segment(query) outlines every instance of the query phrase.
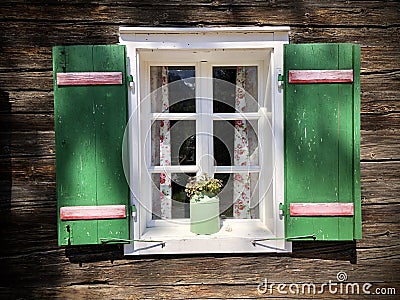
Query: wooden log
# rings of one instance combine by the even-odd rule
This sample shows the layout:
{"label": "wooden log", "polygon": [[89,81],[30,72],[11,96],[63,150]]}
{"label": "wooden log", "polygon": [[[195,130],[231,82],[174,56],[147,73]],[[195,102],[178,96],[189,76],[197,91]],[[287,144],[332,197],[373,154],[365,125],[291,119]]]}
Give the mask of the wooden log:
{"label": "wooden log", "polygon": [[[165,287],[178,285],[183,286],[198,285],[212,286],[216,284],[227,285],[242,285],[249,284],[254,286],[259,280],[268,277],[275,282],[286,282],[291,279],[297,282],[311,282],[321,283],[330,279],[334,280],[338,272],[343,271],[347,272],[349,279],[358,282],[384,282],[389,284],[397,281],[395,275],[399,270],[395,253],[392,253],[392,268],[386,272],[380,272],[382,264],[388,264],[387,259],[379,257],[368,259],[356,265],[350,263],[346,257],[337,256],[341,252],[335,252],[337,259],[320,259],[321,256],[310,251],[301,257],[292,257],[291,254],[279,256],[273,255],[223,256],[219,255],[209,256],[184,256],[154,257],[135,259],[117,259],[113,261],[83,262],[81,266],[77,263],[70,263],[64,254],[64,250],[52,250],[45,252],[38,252],[12,257],[0,258],[1,262],[5,267],[0,272],[8,286],[18,286],[29,281],[31,287],[42,288],[58,286],[62,287],[101,283],[111,285],[131,286],[135,285],[141,287],[161,285]],[[21,262],[31,272],[25,272],[21,269],[11,267],[17,262]],[[304,263],[305,257],[309,257],[309,263]]]}
{"label": "wooden log", "polygon": [[[347,3],[334,1],[325,1],[321,2],[309,1],[296,2],[290,1],[204,1],[174,1],[162,2],[155,6],[153,1],[89,1],[84,5],[78,2],[63,3],[63,9],[60,9],[56,2],[46,2],[46,10],[39,4],[26,6],[18,1],[3,4],[0,8],[3,16],[10,20],[35,20],[41,21],[46,20],[56,20],[60,22],[81,21],[83,15],[87,23],[109,23],[109,16],[113,15],[113,22],[117,24],[125,24],[134,23],[139,25],[160,24],[166,23],[171,24],[185,21],[186,24],[228,24],[234,22],[241,24],[257,23],[280,24],[299,24],[312,25],[317,24],[351,26],[387,26],[398,22],[397,16],[398,4],[393,2],[385,2],[384,6],[378,1],[368,1]],[[386,17],[382,23],[382,16]]]}
{"label": "wooden log", "polygon": [[386,204],[397,203],[400,196],[400,162],[398,161],[392,162],[388,161],[386,162],[365,162],[361,163],[361,192],[363,204],[381,204],[388,203]]}
{"label": "wooden log", "polygon": [[34,131],[22,132],[15,132],[11,134],[11,132],[0,132],[0,139],[1,143],[0,150],[0,158],[9,157],[32,156],[51,156],[55,154],[55,148],[54,131],[38,131]]}
{"label": "wooden log", "polygon": [[[4,45],[0,59],[0,71],[4,72],[39,71],[48,71],[52,69],[51,47],[33,47],[29,45],[18,47],[13,47],[9,45]],[[400,49],[394,45],[383,44],[374,46],[367,45],[361,47],[361,70],[362,74],[366,73],[381,72],[388,72],[395,71],[396,63],[400,57]]]}
{"label": "wooden log", "polygon": [[396,113],[380,114],[368,113],[370,114],[361,114],[361,130],[369,131],[373,131],[389,129],[396,130],[400,129],[400,114]]}
{"label": "wooden log", "polygon": [[361,160],[400,160],[400,130],[388,128],[389,129],[375,130],[376,131],[361,130]]}
{"label": "wooden log", "polygon": [[[0,22],[0,28],[2,43],[13,47],[30,45],[32,47],[47,47],[55,45],[103,44],[114,44],[118,43],[118,29],[120,24],[109,25],[109,21],[104,25],[74,22],[50,24],[46,22],[30,22]],[[290,35],[291,43],[315,43],[319,42],[326,43],[357,43],[366,46],[371,46],[394,45],[398,39],[400,30],[398,27],[379,28],[375,27],[356,28],[348,27],[312,27],[292,25]],[[282,20],[278,23],[270,24],[267,14],[263,19],[256,23],[250,23],[241,24],[233,17],[231,23],[210,23],[198,21],[192,23],[188,22],[185,26],[192,26],[209,24],[210,26],[235,24],[236,26],[245,25],[249,26],[251,25],[280,25],[284,24],[291,25],[286,22],[286,16],[282,16]],[[159,16],[159,11],[156,16],[146,15],[151,21],[147,22],[147,26],[155,25],[160,26],[181,26],[180,22],[175,23],[161,22],[157,24]],[[138,26],[141,24],[134,22]]]}
{"label": "wooden log", "polygon": [[[372,112],[377,105],[379,111],[385,112],[389,111],[399,111],[398,91],[400,90],[400,85],[399,81],[400,71],[386,73],[376,73],[361,76],[361,88],[362,112]],[[15,101],[21,99],[21,97],[17,98],[19,93],[43,92],[43,97],[47,97],[42,101],[47,101],[47,107],[42,109],[48,110],[51,109],[52,102],[50,102],[50,96],[53,89],[53,80],[51,71],[43,72],[24,72],[20,74],[10,73],[0,73],[0,83],[5,91],[0,96],[2,104],[0,108],[3,111],[11,108]],[[15,99],[10,98],[10,93]],[[32,107],[32,104],[27,106]],[[41,101],[39,99],[34,101]],[[28,101],[28,99],[22,101]]]}

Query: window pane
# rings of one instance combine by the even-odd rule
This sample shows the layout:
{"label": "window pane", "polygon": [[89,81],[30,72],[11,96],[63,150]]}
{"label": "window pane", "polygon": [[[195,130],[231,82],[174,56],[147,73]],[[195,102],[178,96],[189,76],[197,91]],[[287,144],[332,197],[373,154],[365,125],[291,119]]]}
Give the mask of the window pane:
{"label": "window pane", "polygon": [[153,187],[152,192],[152,219],[158,219],[165,218],[169,219],[188,218],[190,217],[189,212],[190,207],[189,203],[189,199],[186,195],[185,190],[185,186],[189,179],[189,177],[195,176],[195,174],[189,173],[188,174],[182,173],[174,173],[170,174],[162,173],[152,174]]}
{"label": "window pane", "polygon": [[221,217],[227,218],[252,219],[259,219],[259,206],[258,208],[259,194],[258,181],[259,173],[251,173],[243,172],[241,173],[218,173],[214,175],[214,177],[223,181],[223,188],[219,195],[220,201],[220,209]]}
{"label": "window pane", "polygon": [[258,112],[258,87],[257,66],[230,66],[228,67],[213,67],[213,112],[216,113],[253,112]]}
{"label": "window pane", "polygon": [[228,121],[216,120],[214,123],[214,156],[217,166],[244,166],[257,165],[259,164],[258,143],[258,121],[256,120],[249,121],[243,120]]}
{"label": "window pane", "polygon": [[151,140],[151,146],[152,152],[151,163],[156,166],[171,165],[196,165],[196,150],[195,127],[195,120],[183,121],[177,121],[161,120],[159,121],[154,121],[152,125]]}
{"label": "window pane", "polygon": [[195,101],[195,66],[170,66],[166,67],[160,66],[152,66],[150,69],[151,103],[151,111],[157,113],[165,112],[178,113],[196,112]]}

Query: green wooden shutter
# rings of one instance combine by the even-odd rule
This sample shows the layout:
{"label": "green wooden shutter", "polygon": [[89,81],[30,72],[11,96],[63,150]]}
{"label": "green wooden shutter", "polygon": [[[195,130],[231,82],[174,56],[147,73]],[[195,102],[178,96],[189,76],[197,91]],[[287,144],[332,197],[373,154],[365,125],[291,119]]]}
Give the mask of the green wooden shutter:
{"label": "green wooden shutter", "polygon": [[286,239],[315,235],[316,240],[352,240],[361,238],[361,208],[359,163],[360,117],[360,47],[352,44],[289,44],[284,47],[284,72],[285,146],[285,202],[284,209],[285,217]]}
{"label": "green wooden shutter", "polygon": [[91,46],[58,46],[53,48],[54,103],[56,153],[56,184],[58,207],[58,237],[59,245],[99,244],[103,242],[121,242],[129,238],[129,190],[122,166],[122,140],[127,121],[127,95],[125,47],[120,45]]}

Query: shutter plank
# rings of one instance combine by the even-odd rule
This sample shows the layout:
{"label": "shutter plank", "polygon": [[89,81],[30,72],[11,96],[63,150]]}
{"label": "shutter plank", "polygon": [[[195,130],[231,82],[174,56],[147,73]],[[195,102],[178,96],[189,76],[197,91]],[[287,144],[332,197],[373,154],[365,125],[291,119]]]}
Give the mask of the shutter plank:
{"label": "shutter plank", "polygon": [[[353,86],[349,84],[338,84],[338,103],[340,117],[339,118],[339,146],[338,150],[339,160],[339,167],[338,171],[339,181],[339,193],[338,202],[347,202],[351,199],[354,200],[353,193],[352,179],[353,173],[353,129]],[[353,69],[352,50],[353,44],[339,44],[338,47],[339,51],[338,60],[338,69]],[[344,240],[349,240],[353,239],[354,231],[348,229],[353,229],[353,218],[339,217],[338,220],[339,239]]]}
{"label": "shutter plank", "polygon": [[60,207],[60,220],[87,220],[110,219],[120,219],[126,217],[126,209],[125,205],[105,205],[101,206],[82,206]]}
{"label": "shutter plank", "polygon": [[[353,83],[349,84],[350,78],[356,82],[359,70],[354,70],[353,64],[352,45],[348,44],[307,44],[303,45],[285,45],[285,65],[286,79],[290,77],[289,71],[296,75],[306,75],[315,82],[308,81],[306,85],[302,78],[285,82],[285,171],[286,237],[316,234],[317,240],[354,240],[354,218],[349,211],[343,212],[337,210],[350,200],[354,201],[353,176],[355,167],[353,154],[355,150],[353,127],[353,116],[357,116],[357,111],[353,111]],[[301,213],[294,213],[293,209],[304,203],[310,203],[307,208],[302,208]],[[354,215],[359,215],[358,208],[354,206]],[[320,210],[310,210],[310,206]],[[321,203],[328,205],[324,209]]]}
{"label": "shutter plank", "polygon": [[[54,89],[56,157],[56,184],[58,205],[59,211],[62,206],[96,205],[96,185],[95,139],[93,105],[94,107],[93,96],[87,87],[79,86],[60,88],[55,84]],[[92,71],[92,47],[63,47],[55,49],[56,55],[59,59],[56,63],[57,67],[56,71],[63,72]],[[76,221],[72,223],[59,222],[59,243],[67,246],[69,238],[71,244],[78,244],[85,243],[92,244],[97,242],[97,222]]]}
{"label": "shutter plank", "polygon": [[[100,74],[118,73],[119,83],[123,83],[125,76],[125,47],[120,45],[100,46],[69,46],[53,48],[54,88],[55,110],[57,193],[59,221],[59,245],[67,245],[100,244],[102,239],[129,239],[129,220],[127,216],[119,218],[106,218],[100,214],[98,219],[84,217],[65,220],[64,207],[95,207],[87,210],[94,212],[101,213],[96,207],[107,205],[116,205],[129,206],[129,199],[128,188],[122,171],[121,154],[122,124],[126,124],[126,107],[127,103],[126,86],[122,84],[95,85],[80,80],[79,85],[60,85],[57,82],[57,78],[68,78],[69,74]],[[84,80],[95,80],[100,84],[100,80],[87,78]],[[117,108],[123,113],[116,113]],[[103,115],[109,120],[106,122]],[[114,127],[120,128],[115,131]],[[116,164],[117,159],[120,163]],[[89,85],[80,85],[84,83]]]}
{"label": "shutter plank", "polygon": [[[129,191],[122,164],[122,149],[123,137],[127,121],[127,90],[119,88],[121,86],[97,86],[95,93],[96,133],[96,161],[97,171],[96,175],[98,187],[97,190],[97,201],[98,205],[104,205],[115,204],[124,199],[129,199]],[[94,71],[100,71],[125,70],[125,59],[117,59],[125,56],[125,47],[110,46],[94,46],[93,51],[93,59]],[[125,239],[129,239],[128,233],[126,227],[127,219],[108,219],[98,221],[99,238]],[[123,78],[126,78],[125,71],[123,71]]]}
{"label": "shutter plank", "polygon": [[353,70],[352,69],[348,70],[289,70],[289,83],[348,83],[353,82]]}
{"label": "shutter plank", "polygon": [[290,216],[354,216],[354,203],[290,203]]}
{"label": "shutter plank", "polygon": [[122,72],[72,72],[68,73],[57,73],[57,85],[60,86],[89,85],[105,85],[122,84]]}

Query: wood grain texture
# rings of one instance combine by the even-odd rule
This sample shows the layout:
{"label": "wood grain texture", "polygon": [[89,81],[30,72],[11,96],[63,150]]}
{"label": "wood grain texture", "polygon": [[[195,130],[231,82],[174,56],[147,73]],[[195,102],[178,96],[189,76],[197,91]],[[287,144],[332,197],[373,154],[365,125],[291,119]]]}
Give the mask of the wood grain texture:
{"label": "wood grain texture", "polygon": [[354,216],[354,203],[290,203],[290,215],[293,216]]}
{"label": "wood grain texture", "polygon": [[[0,251],[0,298],[18,299],[150,299],[231,298],[244,299],[266,298],[256,292],[257,284],[265,278],[276,283],[309,282],[321,283],[334,278],[339,271],[346,271],[350,282],[369,282],[378,287],[396,287],[400,292],[400,230],[399,226],[400,202],[400,86],[399,74],[400,6],[399,1],[350,1],[218,0],[179,1],[127,0],[93,0],[45,1],[5,0],[0,3],[0,234],[2,244]],[[118,29],[120,25],[143,26],[240,26],[285,25],[291,26],[290,43],[344,42],[361,44],[361,170],[363,239],[355,243],[294,243],[292,254],[242,255],[175,256],[132,258],[124,257],[119,247],[86,247],[68,250],[57,247],[56,214],[53,97],[51,47],[55,45],[90,44],[114,44],[118,42]],[[324,294],[324,298],[337,298],[338,295]],[[275,291],[271,298],[283,298]],[[300,295],[283,295],[298,299]],[[396,299],[386,295],[384,299]]]}
{"label": "wood grain texture", "polygon": [[60,207],[60,218],[62,221],[67,220],[86,220],[109,219],[117,219],[126,217],[126,207],[123,205],[103,205],[99,206],[80,206]]}
{"label": "wood grain texture", "polygon": [[288,80],[290,84],[307,83],[349,83],[353,82],[353,70],[289,70],[289,76]]}
{"label": "wood grain texture", "polygon": [[116,84],[118,85],[122,84],[122,72],[73,72],[69,73],[57,73],[57,86],[71,86],[92,85],[112,85]]}

